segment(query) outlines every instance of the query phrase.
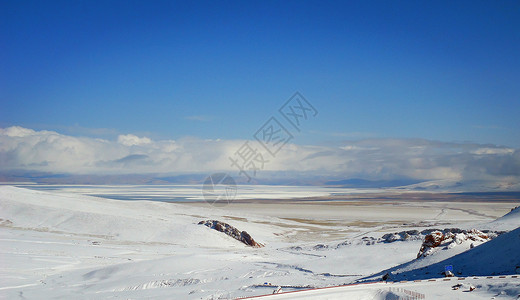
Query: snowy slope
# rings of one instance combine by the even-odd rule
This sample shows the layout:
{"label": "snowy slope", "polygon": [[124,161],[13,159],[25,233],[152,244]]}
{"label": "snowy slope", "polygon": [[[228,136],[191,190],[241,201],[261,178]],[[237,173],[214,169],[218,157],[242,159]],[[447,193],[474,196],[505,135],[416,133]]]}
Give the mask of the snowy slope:
{"label": "snowy slope", "polygon": [[183,245],[181,246],[205,247],[209,245],[213,247],[246,247],[240,243],[223,235],[216,234],[196,224],[202,217],[196,218],[201,215],[213,215],[212,211],[197,210],[175,204],[145,201],[123,201],[70,194],[55,194],[6,186],[0,186],[0,218],[11,227],[51,232],[67,233],[95,237],[101,237],[112,240],[132,242],[151,242]]}
{"label": "snowy slope", "polygon": [[[464,245],[436,252],[432,255],[419,258],[364,278],[360,280],[361,284],[288,293],[284,293],[262,297],[259,299],[407,299],[411,296],[418,297],[413,299],[431,298],[462,299],[520,299],[520,268],[520,227],[519,227],[492,240],[468,250],[468,245]],[[519,223],[520,215],[520,208],[518,207],[507,214],[490,223],[490,228],[510,228]],[[452,265],[455,273],[459,278],[444,278],[442,273],[447,265]],[[387,284],[380,282],[384,274],[390,274]],[[475,289],[471,293],[470,288]],[[466,244],[472,241],[465,241]]]}
{"label": "snowy slope", "polygon": [[[360,276],[332,276],[327,272],[359,272],[363,275],[403,262],[409,255],[406,245],[400,245],[400,255],[371,265],[359,265],[357,260],[337,265],[336,257],[356,255],[361,258],[372,258],[371,252],[350,247],[340,250],[340,256],[327,257],[317,254],[292,252],[286,236],[308,230],[297,222],[246,213],[234,214],[221,209],[194,207],[159,202],[111,200],[73,194],[52,193],[2,186],[0,190],[0,280],[0,297],[8,299],[22,295],[27,298],[67,298],[71,295],[82,295],[86,298],[105,298],[110,297],[200,299],[224,298],[260,294],[272,287],[255,287],[266,282],[296,286],[324,286],[344,283]],[[249,247],[223,234],[196,223],[206,219],[223,220],[242,230],[246,230],[257,240],[266,244],[265,248],[257,249]],[[396,247],[386,246],[390,251]]]}
{"label": "snowy slope", "polygon": [[[461,281],[457,278],[453,278],[447,281],[442,280],[428,281],[391,282],[385,283],[381,282],[350,285],[302,291],[283,293],[254,298],[254,299],[271,300],[297,299],[302,300],[361,299],[373,300],[408,299],[448,299],[452,300],[493,299],[517,299],[520,294],[520,286],[517,279],[507,275],[506,278],[495,277],[491,278],[467,278]],[[470,292],[470,287],[476,288]],[[458,285],[457,289],[452,288]]]}
{"label": "snowy slope", "polygon": [[389,273],[391,281],[411,280],[435,278],[443,277],[442,273],[445,269],[445,265],[452,265],[456,275],[461,277],[472,276],[483,276],[515,274],[520,273],[520,227],[490,241],[451,257],[444,259],[445,255],[441,256],[433,255],[423,258],[417,259],[381,272],[368,278],[374,280],[379,280],[384,274]]}
{"label": "snowy slope", "polygon": [[[312,224],[264,215],[255,215],[254,208],[238,212],[222,209],[156,202],[111,200],[74,194],[44,192],[0,186],[0,299],[26,298],[31,299],[100,299],[111,298],[134,299],[226,299],[270,293],[280,285],[285,291],[311,287],[324,287],[352,283],[375,272],[405,263],[415,258],[421,242],[417,240],[370,244],[359,243],[363,235],[382,235],[385,224],[367,228],[347,227],[329,222]],[[196,224],[205,219],[217,219],[249,232],[254,239],[266,244],[265,248],[251,248],[219,232]],[[394,294],[379,290],[355,290],[346,292],[354,298],[383,299]],[[319,233],[320,229],[341,234],[338,241],[321,241],[328,235]],[[322,299],[343,299],[342,292],[335,295],[324,295]],[[372,212],[368,209],[363,217],[368,220]],[[313,237],[299,241],[298,236]],[[431,292],[432,288],[424,287],[422,291]]]}
{"label": "snowy slope", "polygon": [[[456,276],[484,276],[514,274],[520,273],[520,207],[516,207],[505,215],[493,221],[478,225],[479,229],[502,230],[513,230],[488,242],[481,244],[468,240],[454,248],[441,250],[436,252],[432,255],[415,259],[401,265],[388,269],[366,278],[370,280],[380,280],[382,276],[388,273],[390,274],[390,280],[396,281],[435,278],[441,277],[446,265],[452,265]],[[479,245],[472,249],[468,249],[471,243]]]}
{"label": "snowy slope", "polygon": [[480,227],[484,229],[498,230],[502,230],[509,231],[514,229],[520,227],[520,206],[511,210],[510,212],[503,216],[493,221],[488,223],[481,226]]}
{"label": "snowy slope", "polygon": [[[393,273],[392,280],[420,279],[441,277],[445,265],[453,265],[455,274],[461,276],[490,275],[499,275],[520,273],[520,207],[516,207],[505,215],[491,222],[479,225],[480,229],[501,230],[511,230],[511,231],[483,244],[467,240],[453,248],[449,249],[443,249],[434,253],[433,255],[416,259],[402,265],[384,271],[376,275],[375,279],[387,273]],[[476,245],[476,248],[470,249],[470,244]]]}

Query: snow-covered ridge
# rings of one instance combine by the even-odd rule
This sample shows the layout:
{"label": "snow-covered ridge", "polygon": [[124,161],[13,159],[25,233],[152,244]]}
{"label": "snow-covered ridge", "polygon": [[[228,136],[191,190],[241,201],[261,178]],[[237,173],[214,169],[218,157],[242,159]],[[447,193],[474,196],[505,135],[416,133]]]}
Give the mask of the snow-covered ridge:
{"label": "snow-covered ridge", "polygon": [[377,280],[378,276],[383,276],[389,274],[389,279],[394,281],[426,279],[444,277],[443,272],[446,265],[451,265],[454,269],[454,274],[461,277],[476,276],[486,276],[520,274],[520,227],[490,241],[456,255],[444,259],[440,259],[434,255],[414,260],[381,272],[370,277]]}
{"label": "snow-covered ridge", "polygon": [[0,186],[0,217],[4,226],[15,228],[96,237],[124,242],[149,243],[180,244],[184,246],[205,247],[210,244],[214,247],[236,247],[241,245],[228,238],[210,233],[207,229],[196,225],[197,218],[193,217],[206,213],[211,215],[211,211],[197,210],[175,204],[144,201],[122,201],[70,194],[54,194],[46,192],[23,189],[9,186]]}

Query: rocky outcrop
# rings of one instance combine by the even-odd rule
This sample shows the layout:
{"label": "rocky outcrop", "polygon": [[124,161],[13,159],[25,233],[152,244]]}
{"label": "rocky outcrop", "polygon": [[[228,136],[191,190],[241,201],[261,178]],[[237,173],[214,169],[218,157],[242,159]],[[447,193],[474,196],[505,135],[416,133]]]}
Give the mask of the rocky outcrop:
{"label": "rocky outcrop", "polygon": [[226,223],[215,220],[208,220],[204,221],[201,221],[197,224],[204,225],[208,227],[224,233],[233,238],[244,243],[249,246],[256,247],[262,247],[265,246],[257,242],[245,231],[241,231],[234,227]]}
{"label": "rocky outcrop", "polygon": [[468,230],[457,228],[449,228],[441,229],[430,228],[419,231],[420,230],[408,230],[384,234],[380,237],[364,236],[360,238],[353,238],[334,245],[329,245],[319,244],[312,246],[299,247],[301,246],[290,247],[290,249],[295,251],[314,250],[323,250],[338,249],[345,247],[356,245],[372,245],[382,243],[389,243],[409,241],[425,241],[429,249],[434,249],[444,243],[444,241],[447,237],[449,242],[456,241],[452,244],[448,243],[449,247],[452,247],[463,242],[465,240],[471,240],[476,241],[472,247],[478,245],[480,241],[492,239],[506,232],[504,231],[497,231],[485,230],[479,231],[474,229]]}
{"label": "rocky outcrop", "polygon": [[400,241],[417,240],[422,239],[423,234],[417,230],[407,230],[409,231],[404,231],[386,234],[381,237],[382,242],[387,243],[391,243],[396,241]]}
{"label": "rocky outcrop", "polygon": [[461,244],[465,241],[469,240],[477,242],[485,242],[497,236],[498,233],[491,232],[485,233],[476,229],[466,230],[454,229],[456,230],[434,231],[429,234],[425,236],[424,241],[416,258],[425,257],[435,252],[436,248],[441,247],[446,247],[447,249],[455,247],[457,245]]}

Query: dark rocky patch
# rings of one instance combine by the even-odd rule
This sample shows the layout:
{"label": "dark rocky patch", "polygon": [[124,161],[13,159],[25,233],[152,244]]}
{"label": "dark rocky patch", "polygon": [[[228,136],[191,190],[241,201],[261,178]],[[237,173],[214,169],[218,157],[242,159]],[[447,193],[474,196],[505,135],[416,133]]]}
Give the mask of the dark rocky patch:
{"label": "dark rocky patch", "polygon": [[224,233],[233,238],[249,246],[258,248],[265,246],[257,242],[245,231],[241,231],[234,227],[226,223],[220,221],[214,220],[207,220],[205,221],[201,221],[197,224],[204,225],[208,227]]}

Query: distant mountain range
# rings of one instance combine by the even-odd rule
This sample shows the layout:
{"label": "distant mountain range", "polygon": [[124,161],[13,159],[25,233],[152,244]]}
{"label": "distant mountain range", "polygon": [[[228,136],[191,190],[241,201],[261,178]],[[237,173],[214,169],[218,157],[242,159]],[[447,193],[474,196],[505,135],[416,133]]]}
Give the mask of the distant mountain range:
{"label": "distant mountain range", "polygon": [[[41,172],[19,171],[13,171],[11,172],[0,172],[0,182],[28,182],[42,184],[202,184],[209,174],[196,173],[192,174],[176,174],[172,175],[156,174],[138,174],[96,175],[60,174]],[[297,176],[293,174],[278,175],[266,178],[258,178],[248,183],[255,184],[278,185],[323,186],[329,186],[351,188],[378,188],[397,187],[420,183],[422,181],[411,179],[375,180],[370,180],[357,178],[336,180],[335,178],[330,178],[318,176]],[[242,176],[235,176],[234,178],[237,184],[248,184],[246,178]]]}
{"label": "distant mountain range", "polygon": [[[232,174],[237,184],[279,185],[300,186],[326,186],[344,188],[362,188],[366,189],[389,188],[400,190],[437,192],[485,192],[520,191],[520,183],[510,182],[477,181],[431,180],[427,181],[408,178],[403,178],[384,180],[373,180],[358,178],[350,178],[346,179],[291,173],[274,173],[262,172],[263,177],[255,179],[248,183],[244,176]],[[0,172],[0,183],[26,183],[49,184],[83,184],[87,185],[122,184],[144,185],[149,184],[202,184],[210,174],[195,173],[191,174],[128,174],[100,175],[86,174],[82,175],[61,173],[59,174],[33,171],[19,171]]]}
{"label": "distant mountain range", "polygon": [[397,187],[406,186],[423,182],[422,180],[408,179],[379,180],[369,180],[357,178],[352,178],[354,179],[349,179],[333,181],[329,181],[324,184],[328,185],[349,188],[382,188]]}

